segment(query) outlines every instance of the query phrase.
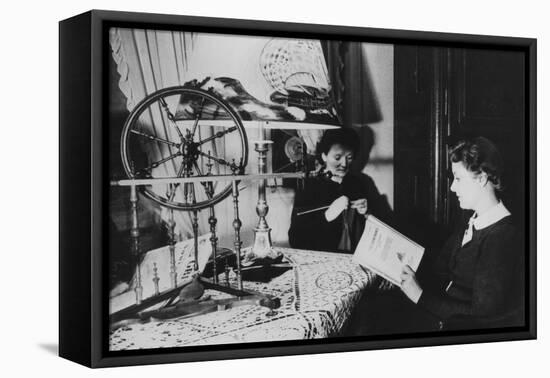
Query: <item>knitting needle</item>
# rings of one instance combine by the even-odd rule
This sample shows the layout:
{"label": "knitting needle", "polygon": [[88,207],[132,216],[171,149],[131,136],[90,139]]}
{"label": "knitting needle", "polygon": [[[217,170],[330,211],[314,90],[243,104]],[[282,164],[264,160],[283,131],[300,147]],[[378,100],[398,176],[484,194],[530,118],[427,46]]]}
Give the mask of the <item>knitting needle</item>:
{"label": "knitting needle", "polygon": [[[330,205],[329,205],[317,208],[315,208],[310,210],[299,212],[298,211],[297,216],[303,215],[306,214],[313,212],[314,212],[326,209],[330,207]],[[352,201],[352,206],[353,204],[354,201]],[[353,206],[352,207],[353,209]]]}
{"label": "knitting needle", "polygon": [[298,216],[313,212],[314,212],[326,209],[330,207],[330,204],[329,206],[325,206],[309,210],[301,212],[298,212],[297,215]]}

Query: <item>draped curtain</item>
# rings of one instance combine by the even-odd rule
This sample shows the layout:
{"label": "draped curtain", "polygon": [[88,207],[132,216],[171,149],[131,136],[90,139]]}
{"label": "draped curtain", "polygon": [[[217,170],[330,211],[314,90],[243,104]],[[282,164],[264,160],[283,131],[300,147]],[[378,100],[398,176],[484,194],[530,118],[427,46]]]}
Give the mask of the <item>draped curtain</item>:
{"label": "draped curtain", "polygon": [[375,123],[381,120],[381,113],[367,63],[364,48],[366,44],[355,42],[331,41],[324,41],[323,46],[332,86],[332,95],[343,127],[358,127],[365,126],[370,123]]}

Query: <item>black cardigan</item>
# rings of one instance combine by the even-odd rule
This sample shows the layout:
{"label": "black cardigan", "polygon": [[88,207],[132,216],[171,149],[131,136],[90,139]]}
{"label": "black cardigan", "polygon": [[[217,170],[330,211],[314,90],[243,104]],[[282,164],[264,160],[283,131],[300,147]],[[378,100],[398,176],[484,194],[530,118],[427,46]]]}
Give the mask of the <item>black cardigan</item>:
{"label": "black cardigan", "polygon": [[366,198],[368,203],[368,212],[387,221],[390,215],[389,206],[385,197],[380,195],[373,182],[369,176],[348,174],[345,178],[345,184],[342,185],[322,176],[313,177],[305,180],[305,189],[296,193],[289,232],[289,243],[294,248],[325,251],[352,253],[360,238],[365,225],[365,218],[357,213],[350,231],[352,251],[337,251],[338,245],[341,239],[343,228],[343,213],[329,223],[324,216],[326,209],[298,216],[297,213],[329,205],[344,193],[352,200],[360,198]]}
{"label": "black cardigan", "polygon": [[458,229],[449,239],[439,255],[435,268],[435,275],[431,275],[432,280],[426,286],[421,282],[424,289],[418,303],[422,307],[441,319],[447,324],[446,328],[466,328],[516,326],[523,324],[524,275],[524,249],[519,241],[518,233],[509,216],[485,228],[478,230],[474,229],[471,241],[461,246],[463,236],[466,225]]}

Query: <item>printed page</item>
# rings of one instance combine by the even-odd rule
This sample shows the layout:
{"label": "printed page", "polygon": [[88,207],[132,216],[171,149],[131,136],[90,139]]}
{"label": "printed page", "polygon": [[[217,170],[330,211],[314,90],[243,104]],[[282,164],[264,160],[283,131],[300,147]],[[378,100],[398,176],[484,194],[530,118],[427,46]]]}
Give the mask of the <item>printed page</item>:
{"label": "printed page", "polygon": [[364,232],[356,248],[353,259],[356,262],[380,275],[396,285],[400,286],[400,277],[403,265],[408,265],[416,272],[424,252],[424,248],[417,244],[389,226],[382,222],[372,215],[368,215],[366,221]]}

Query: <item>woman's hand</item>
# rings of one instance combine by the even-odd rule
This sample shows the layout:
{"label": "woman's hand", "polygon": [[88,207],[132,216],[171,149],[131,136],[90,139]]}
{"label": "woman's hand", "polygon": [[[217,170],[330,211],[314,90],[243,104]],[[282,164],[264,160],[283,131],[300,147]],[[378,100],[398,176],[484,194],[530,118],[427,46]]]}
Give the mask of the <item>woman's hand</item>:
{"label": "woman's hand", "polygon": [[329,207],[325,212],[325,217],[328,222],[331,222],[339,216],[344,210],[348,208],[349,204],[349,199],[347,196],[343,195],[338,198],[332,202],[332,203]]}
{"label": "woman's hand", "polygon": [[418,282],[414,271],[408,265],[404,265],[402,270],[401,277],[401,289],[408,298],[416,304],[418,302],[421,295],[423,291]]}
{"label": "woman's hand", "polygon": [[368,204],[366,199],[365,198],[361,198],[353,201],[351,201],[350,206],[352,209],[356,209],[359,214],[364,215],[367,213],[368,208]]}

